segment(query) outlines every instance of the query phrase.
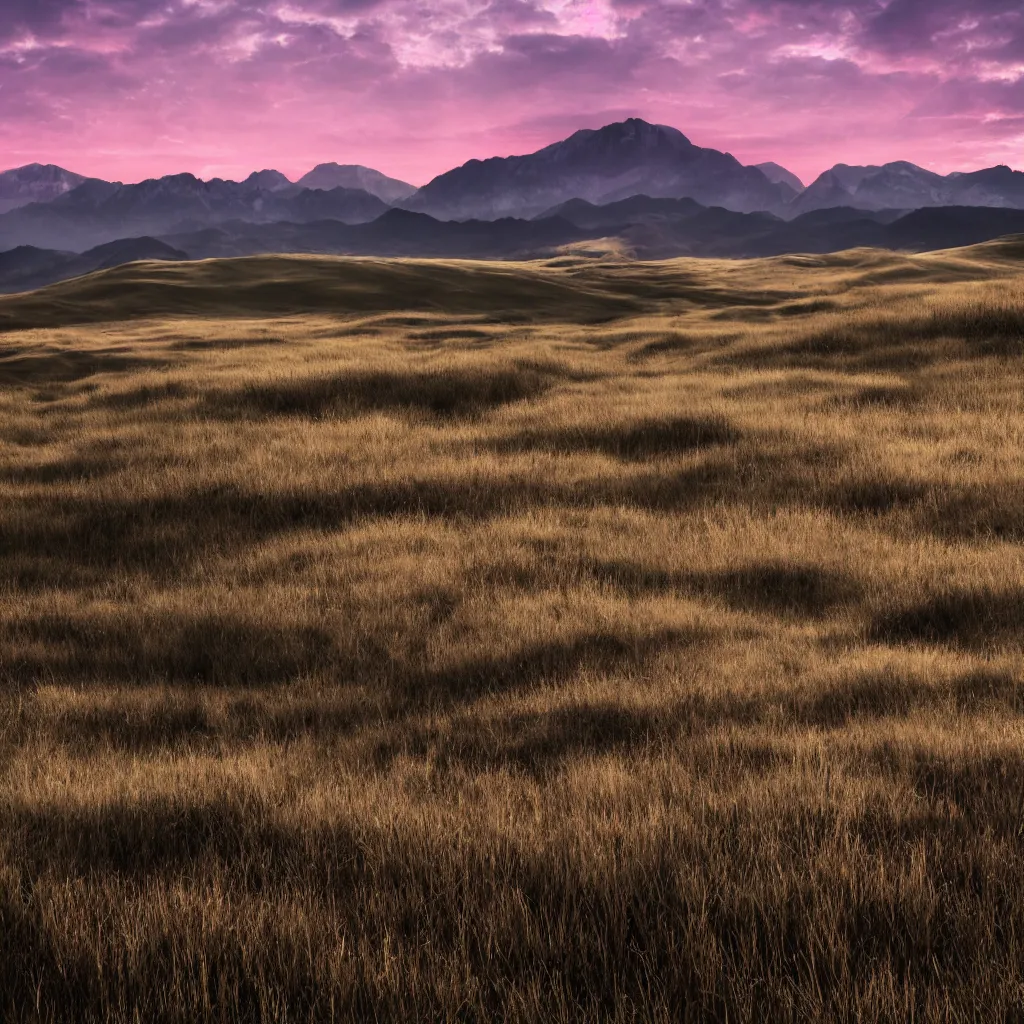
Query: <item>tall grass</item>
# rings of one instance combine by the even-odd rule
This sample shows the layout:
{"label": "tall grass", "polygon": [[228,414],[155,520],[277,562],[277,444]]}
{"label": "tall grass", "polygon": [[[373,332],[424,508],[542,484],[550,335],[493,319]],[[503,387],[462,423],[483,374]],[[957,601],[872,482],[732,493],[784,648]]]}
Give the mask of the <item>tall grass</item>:
{"label": "tall grass", "polygon": [[637,265],[572,258],[532,265],[294,259],[135,266],[0,302],[0,886],[0,1018],[14,1022],[453,1020],[975,1021],[1024,1019],[1024,369],[1019,352],[1024,280],[1012,243],[917,257],[861,252],[826,258]]}

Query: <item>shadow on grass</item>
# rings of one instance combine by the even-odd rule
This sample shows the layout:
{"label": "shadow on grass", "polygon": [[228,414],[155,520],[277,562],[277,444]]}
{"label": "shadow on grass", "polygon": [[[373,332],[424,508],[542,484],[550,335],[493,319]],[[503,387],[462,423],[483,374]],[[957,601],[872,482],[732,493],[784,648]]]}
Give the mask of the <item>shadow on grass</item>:
{"label": "shadow on grass", "polygon": [[115,455],[104,456],[81,453],[53,461],[22,465],[7,466],[0,468],[0,480],[10,484],[48,486],[58,484],[86,482],[105,478],[116,472],[122,464],[121,460]]}
{"label": "shadow on grass", "polygon": [[927,387],[920,382],[860,387],[849,390],[834,387],[831,394],[821,397],[820,406],[824,411],[843,410],[868,411],[877,410],[915,410],[926,402],[929,393]]}
{"label": "shadow on grass", "polygon": [[447,327],[443,326],[410,332],[406,337],[407,341],[425,343],[420,347],[441,348],[447,342],[466,342],[495,343],[499,341],[502,335],[495,331],[488,331],[472,327],[453,326]]}
{"label": "shadow on grass", "polygon": [[610,632],[599,632],[541,642],[495,657],[486,657],[409,675],[402,688],[424,702],[473,699],[484,694],[534,688],[540,685],[564,682],[582,673],[591,673],[598,676],[641,670],[650,659],[671,650],[696,645],[707,638],[700,631],[664,629],[648,634],[621,634]]}
{"label": "shadow on grass", "polygon": [[716,730],[754,730],[718,754],[717,768],[727,765],[742,772],[763,771],[789,762],[791,754],[773,744],[765,730],[776,736],[801,730],[844,730],[854,723],[906,718],[917,713],[981,714],[1011,716],[1020,712],[1019,682],[1009,673],[979,671],[936,682],[893,671],[861,674],[833,682],[813,680],[802,686],[789,688],[770,687],[758,692],[699,690],[666,703],[638,706],[611,700],[571,704],[548,711],[509,713],[481,724],[470,707],[445,726],[412,716],[389,723],[386,732],[367,734],[368,760],[381,769],[400,757],[429,758],[436,767],[471,771],[508,769],[542,777],[585,758],[617,754],[625,758],[657,757],[670,749],[681,762],[699,768],[709,752],[699,743]]}
{"label": "shadow on grass", "polygon": [[231,551],[282,533],[298,530],[339,530],[356,520],[394,516],[422,516],[478,519],[520,510],[545,499],[546,491],[533,480],[512,478],[461,487],[457,481],[427,479],[380,484],[364,484],[333,491],[249,492],[230,484],[150,497],[41,497],[6,522],[0,532],[0,573],[18,557],[65,562],[72,577],[76,567],[144,568],[148,573],[179,573],[183,564],[212,550]]}
{"label": "shadow on grass", "polygon": [[958,539],[994,539],[1016,542],[1024,540],[1024,502],[1020,499],[1024,491],[1024,479],[1006,476],[994,484],[966,484],[936,490],[923,505],[920,511],[919,521],[922,527],[940,536]]}
{"label": "shadow on grass", "polygon": [[[284,492],[249,491],[232,483],[140,496],[40,493],[0,518],[0,580],[17,568],[17,579],[31,579],[30,562],[66,565],[69,579],[93,567],[178,575],[184,566],[214,550],[224,554],[281,534],[301,530],[340,531],[353,522],[388,517],[425,517],[459,521],[500,517],[542,507],[581,509],[614,506],[678,512],[738,498],[746,503],[759,499],[768,479],[775,485],[765,498],[774,501],[789,489],[796,495],[803,474],[814,471],[797,452],[787,459],[770,455],[739,459],[727,447],[723,456],[711,454],[707,462],[683,471],[599,476],[577,483],[562,483],[534,473],[511,473],[475,478],[415,478],[377,483],[359,483],[336,489],[295,489]],[[648,450],[694,440],[694,434],[685,429],[669,435],[640,435]]]}
{"label": "shadow on grass", "polygon": [[70,349],[47,349],[41,346],[0,347],[0,388],[4,388],[73,383],[102,373],[125,373],[166,366],[170,361],[166,358],[151,358],[134,355],[126,348],[76,350]]}
{"label": "shadow on grass", "polygon": [[79,681],[200,683],[219,686],[267,684],[321,674],[340,665],[331,636],[314,627],[267,626],[226,616],[163,615],[156,619],[133,615],[129,608],[121,616],[82,616],[43,614],[33,618],[6,621],[0,629],[0,677],[10,685],[30,687],[40,680],[71,683]]}
{"label": "shadow on grass", "polygon": [[841,513],[864,513],[877,515],[926,503],[936,489],[925,484],[891,477],[862,477],[845,481],[837,486],[828,487],[823,495],[825,504]]}
{"label": "shadow on grass", "polygon": [[224,553],[285,533],[303,530],[338,531],[355,522],[388,517],[438,518],[453,521],[478,520],[515,514],[536,507],[592,508],[607,504],[628,505],[659,510],[688,508],[720,494],[715,476],[702,471],[673,474],[650,474],[637,479],[597,478],[574,487],[528,474],[503,473],[500,477],[473,479],[420,478],[380,483],[362,483],[334,490],[297,489],[278,493],[250,491],[231,484],[150,496],[40,495],[0,523],[0,571],[26,559],[65,563],[72,579],[77,569],[95,566],[123,569],[144,568],[147,573],[178,575],[183,565],[212,550]]}
{"label": "shadow on grass", "polygon": [[[175,688],[154,701],[124,699],[116,705],[78,706],[36,713],[34,726],[56,742],[84,752],[99,746],[138,752],[175,747],[196,748],[224,742],[290,742],[306,736],[330,741],[385,727],[394,741],[387,745],[393,755],[404,749],[419,714],[457,709],[484,696],[565,684],[583,673],[602,676],[643,671],[651,660],[707,641],[707,636],[693,631],[661,630],[645,635],[594,633],[536,643],[491,656],[431,665],[373,655],[374,636],[358,645],[371,652],[358,656],[338,650],[333,657],[322,657],[317,644],[305,660],[322,668],[321,677],[311,676],[316,696],[299,695],[282,700],[278,687],[254,685],[254,681],[291,687],[288,675],[269,677],[270,664],[262,660],[255,672],[249,659],[226,647],[210,648],[209,655],[215,666],[206,677],[176,680],[168,675],[168,665],[189,663],[181,650],[156,652],[148,663],[138,657],[118,664],[113,656],[99,658],[100,665],[90,664],[84,654],[67,673],[58,662],[48,665],[48,681],[80,685],[97,666],[103,670],[99,680],[135,687],[172,682]],[[223,713],[213,713],[203,701],[213,684],[238,692]],[[370,686],[371,696],[356,694],[347,687],[354,681]],[[372,756],[379,763],[383,747]],[[287,648],[295,662],[294,643]]]}
{"label": "shadow on grass", "polygon": [[960,540],[1002,540],[1017,541],[1024,538],[1024,503],[1020,499],[1024,483],[1020,479],[1009,477],[987,484],[908,480],[892,476],[863,475],[846,479],[837,484],[809,479],[802,488],[797,480],[784,481],[777,497],[788,504],[826,508],[840,515],[898,516],[905,528],[947,539]]}
{"label": "shadow on grass", "polygon": [[684,353],[692,355],[716,350],[740,340],[744,335],[736,333],[722,333],[703,335],[699,334],[695,335],[678,332],[665,332],[663,335],[645,343],[629,355],[629,361],[633,362],[653,358],[658,356]]}
{"label": "shadow on grass", "polygon": [[1015,714],[1021,707],[1022,687],[1011,672],[980,669],[968,672],[948,680],[932,681],[891,671],[860,674],[837,682],[805,691],[789,702],[786,716],[801,724],[831,729],[843,727],[857,720],[903,717],[920,710],[946,708],[958,714]]}
{"label": "shadow on grass", "polygon": [[[967,754],[947,756],[886,743],[864,753],[865,767],[889,778],[904,778],[919,799],[922,811],[904,818],[894,830],[882,817],[878,807],[860,823],[859,833],[869,848],[877,850],[885,842],[935,843],[935,849],[942,849],[935,836],[946,831],[945,842],[953,842],[947,849],[955,849],[955,844],[972,844],[980,835],[1007,843],[1002,849],[1019,849],[1024,802],[1024,760],[1013,754]],[[985,884],[978,874],[971,872],[965,879],[975,899]]]}
{"label": "shadow on grass", "polygon": [[[0,819],[10,839],[17,883],[0,889],[0,1006],[39,1008],[45,1018],[84,1024],[108,1016],[110,1006],[130,1006],[140,1019],[196,1022],[261,1020],[279,999],[309,1020],[503,1019],[511,990],[523,1001],[521,1020],[542,1019],[545,1006],[572,1007],[565,1020],[669,1019],[680,1005],[699,1020],[891,1020],[893,1005],[916,1020],[968,1019],[983,1004],[999,1020],[1016,1020],[1020,971],[1011,937],[1024,929],[1018,890],[1021,865],[1014,839],[1018,794],[999,784],[1001,765],[980,759],[961,766],[935,761],[919,766],[933,800],[909,814],[887,794],[851,811],[780,798],[705,800],[703,788],[674,795],[673,814],[659,814],[661,794],[653,794],[649,826],[633,849],[627,823],[600,821],[601,850],[586,832],[579,844],[541,843],[497,829],[446,829],[429,816],[414,828],[396,821],[312,822],[305,828],[277,826],[258,800],[170,802],[151,799],[66,812],[63,808],[21,809]],[[927,878],[907,877],[907,837],[917,839],[928,860]],[[473,1014],[467,1015],[465,991],[447,980],[454,969],[475,980]],[[381,948],[399,965],[413,964],[423,978],[394,969],[381,977]],[[353,936],[343,972],[332,971],[339,937]],[[107,927],[131,915],[136,923],[131,944]],[[153,874],[178,877],[174,886],[141,886]],[[953,795],[961,814],[944,813],[940,793]],[[64,945],[76,938],[89,952],[69,957]],[[61,891],[52,877],[86,881]],[[838,835],[856,844],[853,856],[839,847]],[[863,989],[844,981],[870,977]]]}
{"label": "shadow on grass", "polygon": [[216,417],[247,416],[297,416],[315,418],[356,415],[368,411],[395,411],[447,418],[471,417],[500,406],[538,398],[554,386],[559,378],[556,373],[527,366],[516,366],[502,369],[452,369],[417,372],[358,372],[248,386],[234,391],[213,393],[206,396],[203,405],[205,413]]}
{"label": "shadow on grass", "polygon": [[593,376],[552,362],[523,360],[504,366],[427,368],[418,371],[358,370],[309,377],[253,382],[231,390],[212,390],[201,397],[200,411],[213,418],[244,418],[273,416],[294,416],[312,418],[356,416],[368,412],[394,412],[441,418],[471,418],[501,406],[540,398],[561,382],[591,380]]}
{"label": "shadow on grass", "polygon": [[0,680],[17,691],[43,681],[54,683],[182,684],[224,687],[264,686],[307,679],[341,686],[356,681],[372,686],[394,706],[446,705],[489,692],[523,688],[561,681],[583,672],[617,672],[636,667],[668,646],[694,641],[689,634],[668,632],[640,635],[609,631],[555,638],[477,658],[439,661],[428,656],[423,642],[455,612],[459,600],[445,590],[420,594],[416,610],[408,609],[409,622],[396,634],[386,620],[360,629],[266,622],[235,613],[138,611],[119,604],[62,613],[47,611],[7,617],[0,627]]}
{"label": "shadow on grass", "polygon": [[837,570],[805,564],[793,564],[767,561],[727,571],[690,575],[690,586],[698,593],[708,593],[741,610],[814,618],[829,614],[839,607],[857,601],[861,593],[861,587],[855,577]]}
{"label": "shadow on grass", "polygon": [[[417,477],[344,486],[333,480],[280,492],[249,490],[233,483],[185,489],[176,481],[173,492],[130,495],[84,491],[80,494],[46,486],[105,474],[117,466],[75,458],[49,465],[8,469],[7,480],[41,486],[16,506],[0,511],[0,583],[45,588],[53,570],[64,564],[69,583],[99,568],[178,576],[184,567],[214,551],[223,555],[294,531],[338,532],[357,522],[396,517],[440,519],[456,523],[515,515],[537,508],[586,509],[617,507],[676,514],[731,504],[758,511],[773,511],[785,506],[829,510],[841,515],[898,516],[901,525],[945,537],[1024,537],[1024,507],[1011,480],[997,487],[938,490],[937,486],[885,479],[855,478],[838,485],[831,482],[846,456],[838,449],[751,450],[750,446],[714,443],[697,464],[678,469],[636,463],[635,469],[566,483],[529,469],[519,472],[498,466],[485,476]],[[708,438],[707,424],[683,422],[659,430],[639,430],[628,435],[572,432],[554,439],[557,444],[617,453],[624,460],[652,459]],[[706,581],[724,595],[744,588],[779,594],[803,592],[797,603],[808,607],[837,581],[784,578],[778,570],[771,580]]]}
{"label": "shadow on grass", "polygon": [[630,562],[595,561],[586,568],[599,581],[610,584],[628,593],[673,591],[716,598],[739,610],[808,617],[826,615],[837,607],[858,600],[861,590],[856,579],[841,572],[807,564],[793,564],[769,561],[751,564],[731,570],[704,572],[667,572]]}
{"label": "shadow on grass", "polygon": [[917,317],[898,316],[859,323],[839,323],[824,329],[813,330],[789,343],[722,355],[722,364],[767,367],[804,366],[898,371],[907,371],[927,366],[951,357],[974,359],[989,358],[1015,358],[1024,354],[1024,315],[1019,308],[978,305],[936,310]]}
{"label": "shadow on grass", "polygon": [[869,634],[872,640],[890,644],[921,643],[978,650],[1007,647],[1017,648],[1024,647],[1024,590],[997,591],[983,590],[954,590],[931,598],[909,607],[882,614],[873,621]]}
{"label": "shadow on grass", "polygon": [[811,565],[771,561],[755,562],[730,570],[699,572],[677,571],[625,560],[578,559],[574,557],[561,561],[550,558],[530,564],[510,561],[492,564],[483,571],[482,578],[488,585],[496,587],[508,586],[531,591],[547,588],[563,588],[589,582],[612,587],[626,595],[639,598],[655,593],[718,599],[737,610],[815,618],[832,613],[838,607],[856,602],[861,596],[861,586],[855,577],[837,570]]}
{"label": "shadow on grass", "polygon": [[288,833],[262,819],[256,808],[225,798],[215,801],[153,799],[143,802],[122,802],[78,808],[61,807],[59,811],[23,809],[7,824],[17,831],[19,857],[22,870],[34,876],[49,868],[82,878],[92,872],[112,873],[124,877],[137,877],[157,873],[185,871],[197,865],[208,871],[238,862],[256,850],[276,850],[280,855],[295,847]]}
{"label": "shadow on grass", "polygon": [[98,747],[140,753],[183,746],[191,748],[224,736],[224,731],[217,728],[201,697],[188,693],[178,692],[173,700],[166,700],[157,706],[127,704],[117,707],[65,708],[46,725],[47,733],[64,746],[83,753]]}
{"label": "shadow on grass", "polygon": [[677,417],[664,419],[655,419],[604,427],[585,426],[555,430],[526,431],[508,438],[500,438],[490,444],[491,449],[500,453],[515,453],[536,450],[570,454],[595,452],[628,461],[641,461],[721,445],[737,443],[740,433],[723,417]]}
{"label": "shadow on grass", "polygon": [[220,336],[200,337],[186,337],[171,341],[168,346],[172,351],[230,351],[242,349],[279,346],[289,344],[288,340],[282,337],[266,336]]}
{"label": "shadow on grass", "polygon": [[221,749],[226,745],[307,740],[330,744],[346,741],[333,755],[344,762],[384,771],[400,757],[427,758],[438,768],[482,770],[508,769],[542,777],[580,759],[616,753],[633,759],[671,749],[682,761],[706,756],[698,742],[716,731],[755,730],[720,757],[744,771],[769,768],[790,758],[786,750],[774,748],[764,729],[776,736],[806,730],[846,730],[853,724],[905,718],[919,713],[1013,717],[1024,711],[1024,682],[1010,670],[978,669],[936,679],[890,669],[753,690],[703,686],[664,702],[586,701],[539,711],[520,712],[510,707],[498,717],[481,716],[474,702],[495,693],[518,693],[562,687],[583,673],[597,677],[643,673],[655,659],[692,658],[710,649],[714,635],[695,631],[662,630],[644,635],[588,634],[536,644],[493,656],[431,667],[413,663],[347,659],[363,688],[351,690],[347,673],[313,681],[312,687],[234,685],[226,706],[217,711],[205,703],[210,689],[204,684],[161,689],[156,700],[132,698],[135,686],[146,686],[144,675],[123,680],[127,687],[116,703],[29,706],[22,730],[83,754],[98,748],[144,753],[168,749]]}
{"label": "shadow on grass", "polygon": [[831,312],[840,308],[839,304],[833,300],[823,299],[814,299],[787,303],[775,307],[774,312],[783,317],[797,317],[826,312]]}

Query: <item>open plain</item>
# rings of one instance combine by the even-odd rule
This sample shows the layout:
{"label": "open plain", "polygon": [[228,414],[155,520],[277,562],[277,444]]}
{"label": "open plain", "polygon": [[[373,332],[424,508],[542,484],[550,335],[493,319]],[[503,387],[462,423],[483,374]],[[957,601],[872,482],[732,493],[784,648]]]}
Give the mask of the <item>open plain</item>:
{"label": "open plain", "polygon": [[0,1018],[14,1022],[415,1021],[1011,1021],[1024,1014],[1024,240],[916,256],[860,250],[824,257],[637,263],[591,251],[525,264],[292,257],[128,266],[0,301]]}

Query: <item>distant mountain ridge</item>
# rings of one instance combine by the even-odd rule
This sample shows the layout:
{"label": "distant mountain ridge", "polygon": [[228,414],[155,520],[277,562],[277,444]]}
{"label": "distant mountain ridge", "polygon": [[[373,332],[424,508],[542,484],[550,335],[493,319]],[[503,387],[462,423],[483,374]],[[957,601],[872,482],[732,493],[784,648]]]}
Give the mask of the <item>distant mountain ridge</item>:
{"label": "distant mountain ridge", "polygon": [[308,222],[251,223],[239,220],[156,238],[126,238],[80,254],[25,247],[0,253],[0,292],[22,291],[138,259],[180,260],[282,253],[504,259],[548,258],[559,254],[564,246],[606,238],[616,242],[594,248],[644,260],[697,255],[724,258],[771,256],[793,253],[824,253],[864,246],[921,251],[975,244],[1024,230],[1024,210],[951,207],[921,209],[908,214],[840,208],[812,211],[788,221],[768,212],[740,213],[719,207],[705,207],[692,200],[638,196],[602,206],[574,199],[533,220],[507,218],[494,221],[441,221],[421,213],[392,208],[370,223],[345,224],[333,219]]}
{"label": "distant mountain ridge", "polygon": [[897,161],[880,166],[852,166],[840,164],[823,173],[792,201],[789,208],[796,214],[816,209],[845,206],[871,210],[890,208],[915,209],[945,206],[968,206],[1024,209],[1024,173],[1000,166],[973,172],[959,172],[943,176],[905,161]]}
{"label": "distant mountain ridge", "polygon": [[731,155],[695,146],[677,129],[633,118],[595,130],[581,130],[567,139],[527,155],[471,161],[432,180],[402,205],[440,218],[457,219],[508,216],[529,217],[568,199],[579,198],[594,202],[610,202],[637,194],[670,198],[690,197],[700,202],[747,212],[782,206],[797,194],[789,185],[773,183],[757,168],[744,166]]}
{"label": "distant mountain ridge", "polygon": [[188,173],[126,185],[91,179],[50,202],[30,204],[0,215],[0,249],[26,245],[65,250],[82,250],[127,236],[152,236],[203,227],[237,218],[257,223],[286,220],[302,222],[331,218],[350,223],[371,221],[390,208],[382,200],[362,190],[338,188],[328,192],[283,186],[271,177],[272,188],[265,187],[272,172],[263,172],[242,183],[215,179],[205,182]]}
{"label": "distant mountain ridge", "polygon": [[561,217],[542,218],[532,221],[510,218],[493,221],[439,221],[425,214],[392,208],[372,223],[349,225],[330,220],[299,224],[285,222],[260,225],[242,222],[232,222],[202,231],[168,236],[163,240],[177,248],[186,250],[195,258],[259,254],[268,252],[390,256],[436,256],[491,259],[528,258],[553,254],[559,246],[588,238],[589,232]]}
{"label": "distant mountain ridge", "polygon": [[50,267],[64,274],[76,252],[94,258],[98,246],[115,245],[113,258],[132,256],[125,239],[165,244],[178,253],[227,255],[273,251],[458,256],[498,258],[548,253],[557,246],[609,236],[643,259],[677,255],[744,256],[797,251],[821,252],[858,245],[910,247],[955,245],[997,237],[993,232],[1018,230],[1014,211],[1024,210],[1024,174],[1005,166],[941,175],[905,161],[859,166],[837,164],[806,186],[785,167],[772,161],[746,167],[732,155],[696,145],[675,128],[632,118],[594,130],[586,129],[528,155],[468,161],[418,188],[358,164],[322,163],[295,182],[271,167],[255,171],[241,182],[176,174],[132,184],[91,179],[52,165],[33,164],[0,174],[0,253],[6,254],[0,288]]}
{"label": "distant mountain ridge", "polygon": [[336,163],[326,163],[319,165],[299,180],[297,184],[301,187],[309,189],[330,190],[340,187],[365,190],[390,205],[409,198],[417,191],[416,187],[405,182],[387,176],[376,170],[359,165],[340,165]]}
{"label": "distant mountain ridge", "polygon": [[272,192],[294,192],[299,190],[298,186],[280,172],[272,169],[264,169],[264,170],[252,173],[242,184]]}
{"label": "distant mountain ridge", "polygon": [[81,185],[86,179],[82,176],[53,165],[44,165],[36,163],[0,173],[0,214],[36,202],[49,202]]}
{"label": "distant mountain ridge", "polygon": [[[846,207],[865,210],[912,209],[942,206],[1024,208],[1024,173],[1002,165],[975,171],[941,175],[905,161],[863,166],[836,164],[805,187],[798,176],[774,161],[745,166],[729,154],[695,145],[677,129],[631,118],[595,130],[585,129],[528,155],[473,160],[446,172],[419,188],[359,164],[321,163],[295,182],[273,168],[254,172],[241,183],[176,174],[131,185],[89,179],[56,166],[33,164],[0,173],[0,217],[29,205],[57,203],[70,197],[95,203],[105,187],[107,201],[117,187],[138,196],[148,191],[176,192],[180,220],[199,215],[207,220],[243,218],[255,223],[284,218],[334,217],[350,222],[371,220],[392,205],[444,219],[495,219],[507,216],[530,218],[573,198],[603,205],[638,194],[658,198],[690,198],[706,206],[719,206],[739,212],[771,212],[788,219],[818,209]],[[339,189],[368,194],[384,206],[345,204],[305,199],[293,210],[289,202],[305,191],[335,192]],[[33,236],[29,224],[21,234],[0,219],[0,245],[21,242],[40,245],[58,241],[55,235]],[[122,226],[141,234],[159,232],[165,225],[153,222]],[[78,248],[96,242],[96,236],[73,239]],[[72,220],[81,218],[71,202],[64,210]],[[88,194],[78,191],[85,183],[92,185]],[[39,215],[44,233],[48,217]],[[73,236],[80,226],[68,225]],[[63,247],[75,247],[65,238]]]}

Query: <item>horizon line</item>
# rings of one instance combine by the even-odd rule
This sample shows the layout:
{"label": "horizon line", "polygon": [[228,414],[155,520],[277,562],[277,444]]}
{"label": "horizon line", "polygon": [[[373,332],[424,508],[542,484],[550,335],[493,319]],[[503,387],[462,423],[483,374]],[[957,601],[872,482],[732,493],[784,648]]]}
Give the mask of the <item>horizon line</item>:
{"label": "horizon line", "polygon": [[[215,169],[174,170],[159,174],[154,174],[131,181],[84,173],[55,160],[35,159],[0,170],[1,175],[33,166],[55,167],[83,178],[127,186],[188,174],[205,184],[217,180],[242,184],[251,176],[268,171],[281,174],[292,184],[298,184],[302,178],[323,165],[365,168],[419,190],[440,176],[475,160],[508,159],[533,155],[549,147],[565,141],[582,131],[597,131],[633,120],[677,131],[699,148],[708,148],[693,142],[692,138],[676,126],[661,123],[634,116],[607,123],[596,129],[581,128],[526,153],[493,154],[485,157],[472,157],[449,167],[419,184],[371,165],[355,161],[343,163],[339,160],[322,160],[295,177],[271,165],[252,170],[240,177],[225,173],[210,173]],[[844,160],[831,164],[812,178],[805,179],[791,171],[785,161],[773,157],[746,163],[728,149],[717,150],[732,156],[745,166],[756,167],[760,164],[773,163],[794,174],[804,185],[805,189],[824,174],[838,167],[883,167],[898,163],[907,163],[943,177],[953,174],[967,174],[996,167],[1006,167],[1015,172],[1020,170],[1007,163],[985,164],[976,167],[943,172],[911,160],[898,158],[880,163],[852,164]]]}

